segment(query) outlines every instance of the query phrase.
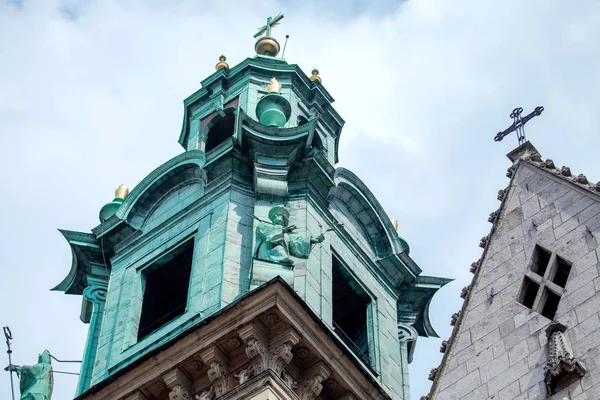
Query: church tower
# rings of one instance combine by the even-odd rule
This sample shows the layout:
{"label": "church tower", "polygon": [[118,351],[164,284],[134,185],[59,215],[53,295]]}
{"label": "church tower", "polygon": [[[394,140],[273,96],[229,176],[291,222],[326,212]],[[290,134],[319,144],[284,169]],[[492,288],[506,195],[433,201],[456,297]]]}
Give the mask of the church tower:
{"label": "church tower", "polygon": [[129,192],[121,185],[114,199],[100,210],[100,224],[87,233],[62,230],[74,256],[70,272],[55,289],[83,297],[81,320],[90,325],[76,397],[81,400],[272,399],[408,399],[408,370],[417,336],[436,336],[427,316],[432,295],[449,280],[425,276],[409,255],[409,244],[397,234],[397,222],[391,220],[368,188],[349,170],[335,167],[343,122],[316,68],[309,77],[297,66],[277,57],[280,47],[270,30],[283,16],[272,17],[257,34],[256,55],[230,68],[222,55],[214,73],[201,82],[201,87],[184,101],[183,125],[179,139],[183,152],[154,170]]}
{"label": "church tower", "polygon": [[443,359],[440,366],[432,370],[430,377],[434,382],[430,394],[422,400],[546,399],[566,400],[600,399],[600,248],[600,182],[593,184],[582,174],[575,176],[567,166],[559,167],[550,159],[543,160],[531,142],[525,142],[507,155],[512,163],[506,175],[511,179],[508,187],[499,192],[500,208],[490,215],[492,231],[481,240],[480,246],[484,249],[481,258],[470,267],[475,276],[470,286],[464,288],[461,295],[465,300],[462,310],[452,316],[453,333],[450,339],[442,344]]}

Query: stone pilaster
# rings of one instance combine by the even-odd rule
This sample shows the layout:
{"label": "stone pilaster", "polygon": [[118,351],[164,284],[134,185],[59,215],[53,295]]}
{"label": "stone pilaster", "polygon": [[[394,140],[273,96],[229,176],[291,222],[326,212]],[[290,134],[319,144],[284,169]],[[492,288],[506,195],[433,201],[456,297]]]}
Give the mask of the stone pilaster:
{"label": "stone pilaster", "polygon": [[165,383],[171,390],[169,394],[169,400],[180,400],[191,399],[192,388],[192,384],[188,376],[179,368],[175,368],[163,376],[163,379]]}
{"label": "stone pilaster", "polygon": [[207,372],[209,379],[213,385],[215,394],[217,397],[226,393],[230,388],[230,380],[229,361],[225,355],[215,346],[213,346],[201,352],[201,356],[205,364],[209,366]]}
{"label": "stone pilaster", "polygon": [[297,391],[301,400],[314,400],[321,392],[323,388],[322,383],[325,379],[331,375],[332,370],[321,361],[318,361],[304,373],[304,379],[299,383]]}

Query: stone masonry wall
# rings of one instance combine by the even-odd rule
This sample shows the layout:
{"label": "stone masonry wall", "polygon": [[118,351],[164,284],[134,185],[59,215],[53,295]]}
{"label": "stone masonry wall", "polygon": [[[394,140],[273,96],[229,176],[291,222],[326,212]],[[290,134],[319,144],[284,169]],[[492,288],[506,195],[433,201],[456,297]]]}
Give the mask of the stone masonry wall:
{"label": "stone masonry wall", "polygon": [[476,275],[455,333],[437,377],[430,398],[435,400],[482,399],[506,400],[517,399],[545,399],[544,368],[548,353],[546,328],[553,322],[518,302],[519,292],[536,244],[572,263],[571,271],[554,320],[567,326],[565,333],[573,348],[574,356],[584,363],[588,374],[551,398],[555,399],[594,400],[600,399],[600,250],[597,245],[600,238],[600,197],[532,164],[521,161],[516,170],[500,216]]}

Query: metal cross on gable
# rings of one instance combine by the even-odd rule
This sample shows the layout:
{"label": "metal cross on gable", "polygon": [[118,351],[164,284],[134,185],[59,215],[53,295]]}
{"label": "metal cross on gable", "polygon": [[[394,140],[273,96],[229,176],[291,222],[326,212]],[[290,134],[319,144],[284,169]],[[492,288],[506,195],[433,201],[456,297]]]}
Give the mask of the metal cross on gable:
{"label": "metal cross on gable", "polygon": [[278,15],[272,18],[273,17],[269,17],[268,16],[266,25],[260,28],[258,32],[254,35],[254,39],[264,34],[266,34],[266,36],[271,36],[271,28],[277,26],[280,20],[284,18],[284,14],[280,13]]}
{"label": "metal cross on gable", "polygon": [[524,143],[526,139],[525,138],[524,125],[530,120],[536,116],[539,116],[544,110],[544,106],[538,106],[529,114],[524,117],[520,117],[523,110],[521,107],[516,108],[511,112],[510,116],[513,120],[513,124],[508,128],[502,132],[498,132],[494,139],[495,141],[499,142],[506,136],[514,131],[516,131],[519,144],[520,145]]}

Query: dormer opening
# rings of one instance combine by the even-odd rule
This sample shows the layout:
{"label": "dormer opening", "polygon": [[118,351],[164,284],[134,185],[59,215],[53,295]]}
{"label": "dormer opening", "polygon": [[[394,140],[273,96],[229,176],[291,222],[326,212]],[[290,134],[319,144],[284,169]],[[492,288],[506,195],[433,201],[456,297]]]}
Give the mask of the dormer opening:
{"label": "dormer opening", "polygon": [[187,302],[192,262],[194,240],[190,239],[180,246],[168,253],[142,271],[144,285],[142,307],[138,332],[138,341],[142,339],[177,317],[185,313]]}
{"label": "dormer opening", "polygon": [[205,151],[207,152],[213,149],[225,141],[233,135],[235,130],[235,121],[236,115],[232,112],[228,112],[225,116],[221,117],[216,116],[217,120],[208,131],[207,135]]}

